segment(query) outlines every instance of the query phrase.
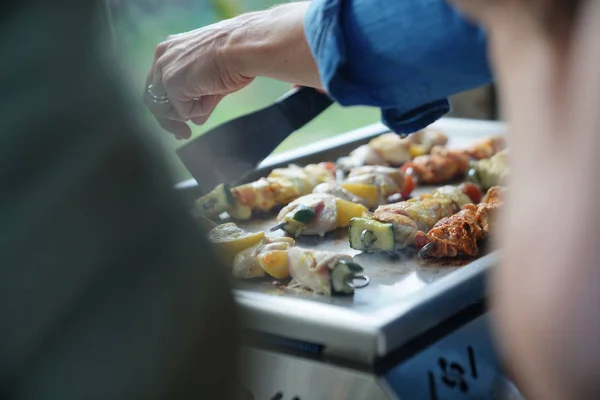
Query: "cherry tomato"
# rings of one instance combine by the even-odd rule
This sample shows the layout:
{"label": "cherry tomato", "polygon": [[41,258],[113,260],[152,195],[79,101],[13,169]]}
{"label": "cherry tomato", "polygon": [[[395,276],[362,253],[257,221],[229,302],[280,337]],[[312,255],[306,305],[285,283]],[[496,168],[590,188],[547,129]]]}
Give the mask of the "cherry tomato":
{"label": "cherry tomato", "polygon": [[413,167],[411,162],[405,162],[400,169],[401,171],[402,172],[406,174],[408,169]]}
{"label": "cherry tomato", "polygon": [[406,174],[406,178],[405,182],[404,187],[402,190],[401,194],[403,198],[408,198],[415,187],[415,185],[414,181],[412,177]]}
{"label": "cherry tomato", "polygon": [[470,183],[463,183],[461,186],[461,190],[472,200],[474,204],[478,204],[482,199],[483,195],[480,189],[476,184]]}
{"label": "cherry tomato", "polygon": [[336,167],[335,163],[331,162],[321,162],[320,165],[324,168],[328,170],[333,173],[337,172],[336,171]]}

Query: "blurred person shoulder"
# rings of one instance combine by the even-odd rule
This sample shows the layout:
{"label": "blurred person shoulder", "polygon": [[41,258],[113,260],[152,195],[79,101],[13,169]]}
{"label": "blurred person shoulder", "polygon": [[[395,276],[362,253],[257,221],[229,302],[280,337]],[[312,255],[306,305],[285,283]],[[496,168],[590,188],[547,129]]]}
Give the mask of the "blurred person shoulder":
{"label": "blurred person shoulder", "polygon": [[10,1],[1,16],[0,37],[4,55],[0,58],[0,83],[3,89],[0,99],[0,182],[3,194],[0,204],[0,314],[4,324],[0,334],[0,392],[3,398],[26,399],[48,398],[125,399],[199,398],[230,399],[235,376],[237,333],[236,309],[225,274],[200,230],[190,218],[181,199],[172,188],[172,180],[157,149],[128,110],[128,103],[96,42],[97,2],[80,0],[48,2],[38,1]]}

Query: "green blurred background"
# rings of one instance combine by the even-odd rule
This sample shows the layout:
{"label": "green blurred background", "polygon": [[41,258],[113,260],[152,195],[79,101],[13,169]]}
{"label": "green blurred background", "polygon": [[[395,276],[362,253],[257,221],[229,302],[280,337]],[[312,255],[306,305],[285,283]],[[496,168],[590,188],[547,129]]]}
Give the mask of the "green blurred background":
{"label": "green blurred background", "polygon": [[[110,13],[118,49],[130,78],[131,89],[134,99],[139,99],[144,88],[145,79],[152,60],[155,47],[168,35],[192,30],[244,12],[268,8],[282,1],[268,0],[111,0]],[[344,108],[334,105],[319,117],[286,140],[276,151],[283,151],[324,138],[330,137],[378,121],[380,112],[376,109],[360,107]],[[198,135],[216,125],[269,104],[291,88],[290,85],[272,80],[259,78],[245,89],[224,99],[208,122],[203,126],[199,127],[192,124],[193,135]],[[136,110],[148,124],[148,129],[155,133],[162,144],[170,165],[177,180],[189,179],[189,176],[175,155],[174,150],[183,143],[174,139],[160,128],[140,101]]]}

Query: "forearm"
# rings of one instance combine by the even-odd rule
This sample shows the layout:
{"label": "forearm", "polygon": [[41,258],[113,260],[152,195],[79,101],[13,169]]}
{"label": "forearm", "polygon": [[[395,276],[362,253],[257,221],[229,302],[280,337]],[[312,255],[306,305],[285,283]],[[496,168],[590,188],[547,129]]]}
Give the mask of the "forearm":
{"label": "forearm", "polygon": [[[491,47],[501,88],[504,113],[510,123],[511,165],[510,193],[505,216],[504,243],[505,260],[495,273],[493,297],[498,313],[496,324],[501,344],[516,377],[530,399],[598,399],[599,387],[597,373],[600,369],[599,305],[600,257],[597,249],[597,228],[599,222],[597,172],[600,167],[597,135],[600,125],[598,114],[589,110],[597,110],[600,103],[597,66],[591,59],[598,59],[597,45],[598,29],[588,39],[588,48],[583,47],[585,42],[581,36],[572,41],[585,49],[585,58],[580,60],[575,52],[561,53],[546,38],[534,33],[525,12],[516,17],[510,13],[507,21],[495,14],[497,27],[494,31]],[[573,80],[567,79],[562,71],[567,71],[571,63],[586,67],[588,71],[578,68]],[[507,26],[519,28],[501,29]]]}
{"label": "forearm", "polygon": [[318,69],[307,42],[304,30],[304,18],[310,2],[299,2],[278,6],[266,11],[248,14],[242,18],[247,19],[241,29],[233,31],[228,41],[228,53],[241,73],[249,77],[266,77],[286,82],[314,87],[321,87]]}

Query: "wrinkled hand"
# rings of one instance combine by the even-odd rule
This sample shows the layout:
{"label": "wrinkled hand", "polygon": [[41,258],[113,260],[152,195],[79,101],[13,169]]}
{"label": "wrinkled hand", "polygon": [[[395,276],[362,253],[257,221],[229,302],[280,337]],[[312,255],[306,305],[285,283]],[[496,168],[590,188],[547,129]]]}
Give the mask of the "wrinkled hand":
{"label": "wrinkled hand", "polygon": [[171,36],[157,46],[153,63],[147,80],[144,101],[163,128],[181,138],[190,138],[191,131],[187,123],[204,124],[222,98],[247,86],[256,76],[266,77],[305,86],[321,87],[319,73],[304,34],[304,17],[311,2],[294,2],[263,11],[246,14],[189,32]]}
{"label": "wrinkled hand", "polygon": [[[170,36],[156,47],[155,56],[145,85],[144,101],[162,127],[182,140],[190,137],[192,131],[186,122],[191,121],[199,126],[204,123],[224,96],[242,89],[252,81],[253,77],[244,76],[240,71],[236,70],[232,59],[228,57],[228,40],[234,30],[239,29],[245,18],[236,18],[185,33]],[[154,101],[151,94],[164,98],[165,94],[169,101]]]}

